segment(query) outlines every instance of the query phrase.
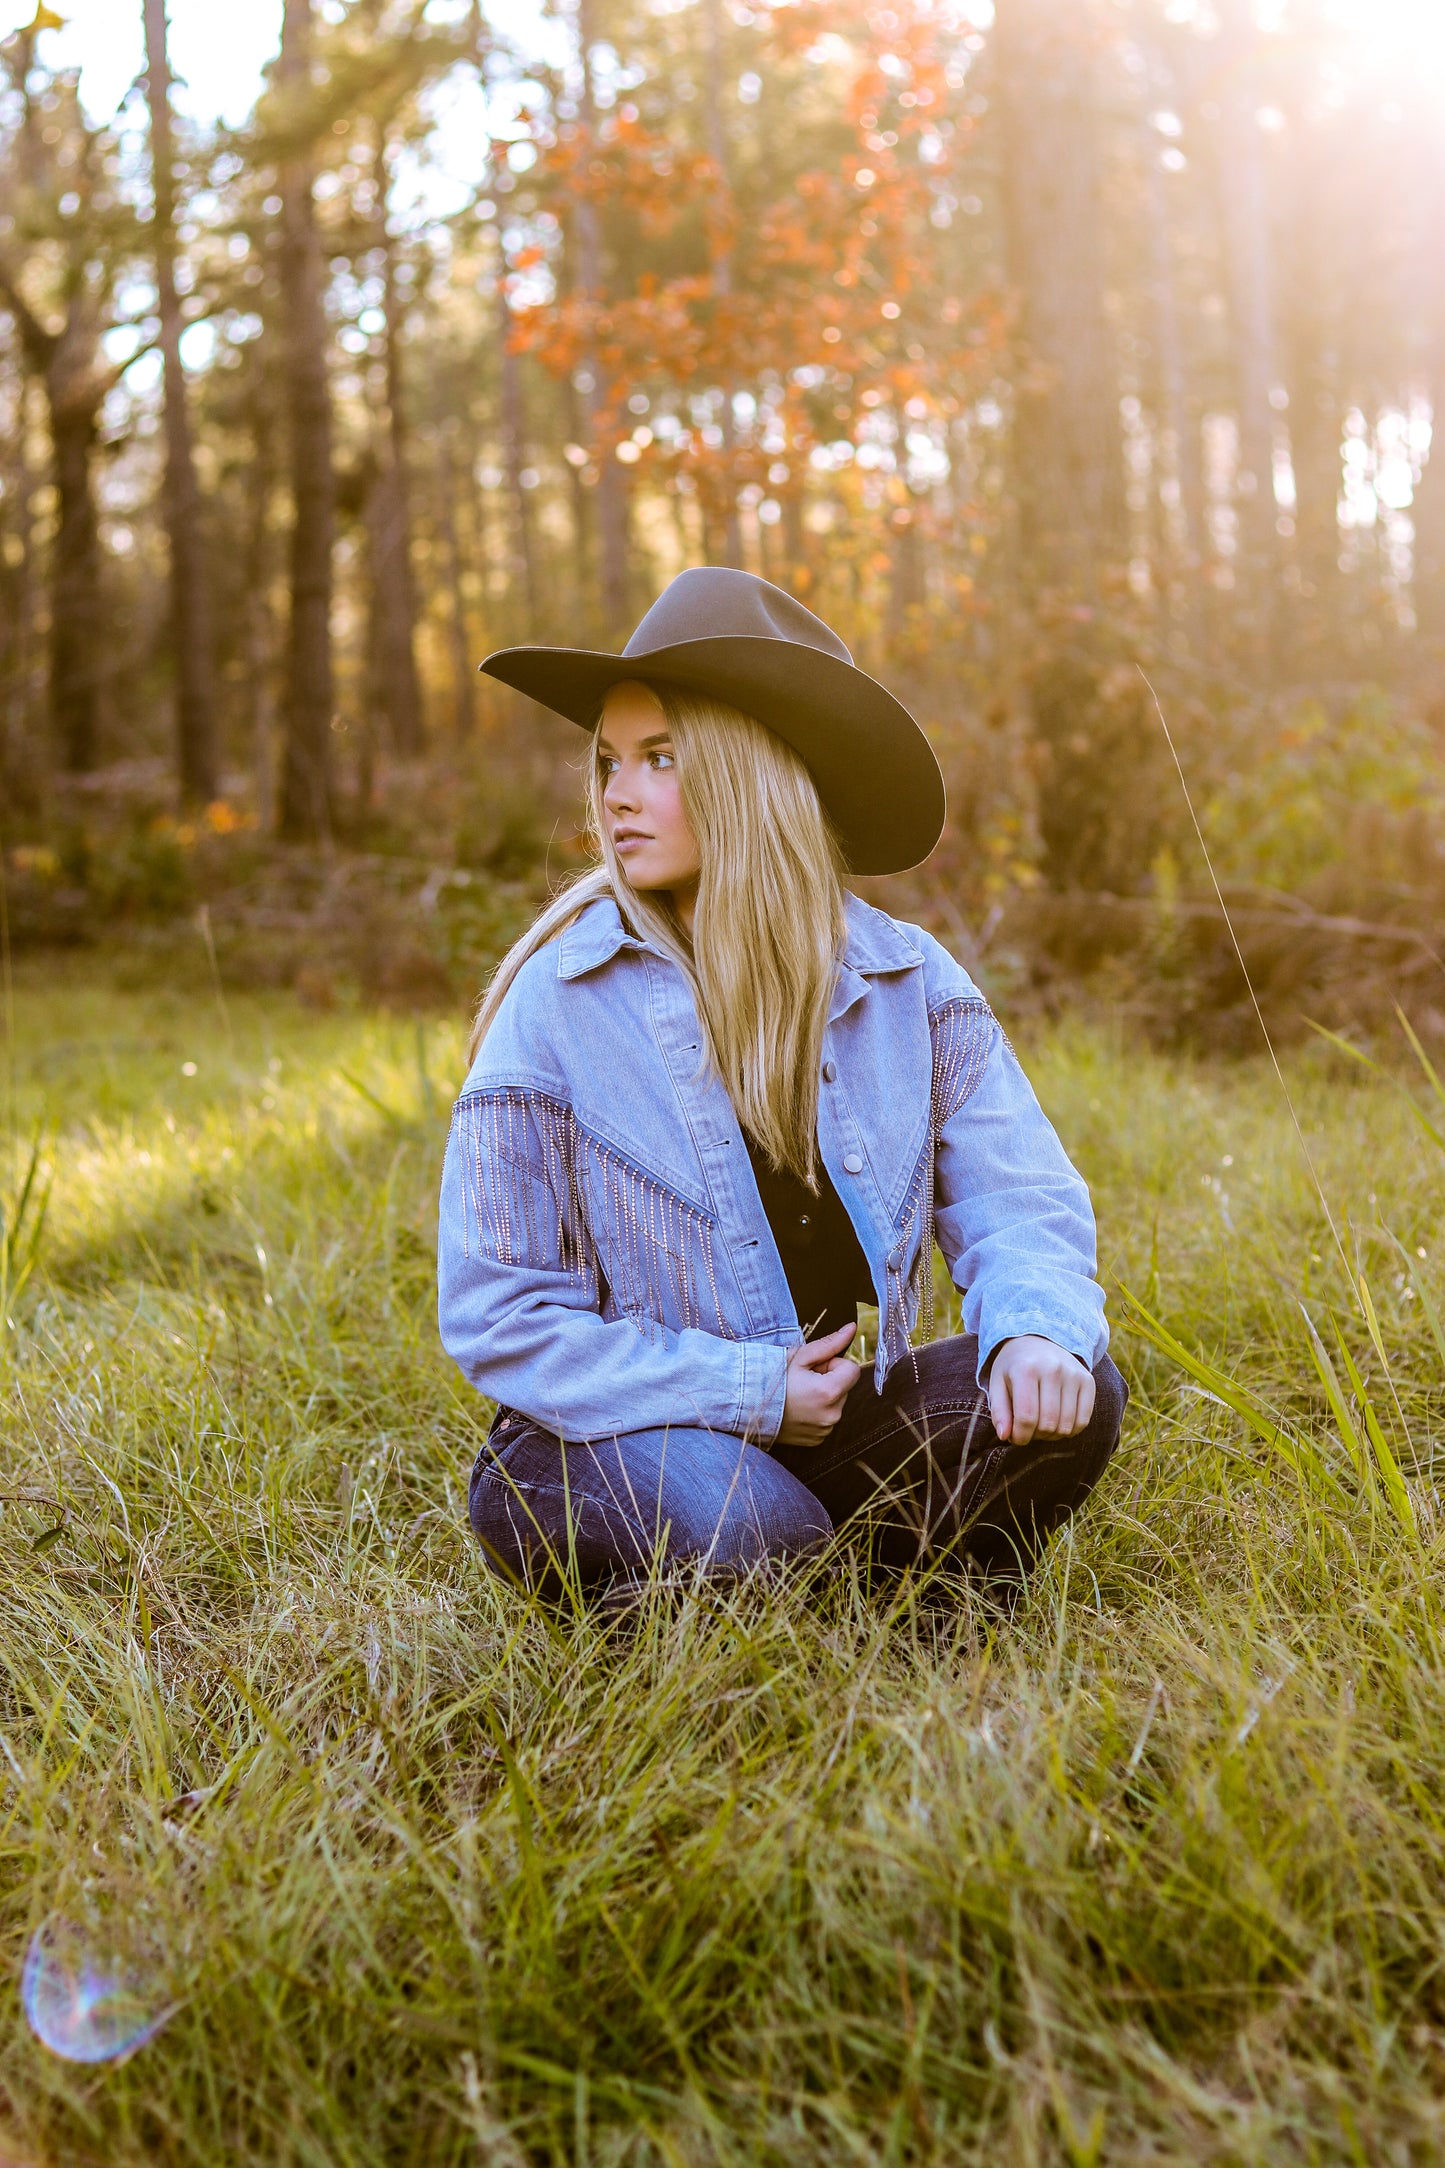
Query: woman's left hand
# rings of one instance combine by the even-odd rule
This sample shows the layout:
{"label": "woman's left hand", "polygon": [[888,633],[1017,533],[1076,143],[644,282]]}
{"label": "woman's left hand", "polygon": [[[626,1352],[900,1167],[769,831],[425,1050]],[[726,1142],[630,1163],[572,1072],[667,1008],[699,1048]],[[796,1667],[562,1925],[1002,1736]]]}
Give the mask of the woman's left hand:
{"label": "woman's left hand", "polygon": [[1088,1368],[1070,1353],[1042,1336],[1024,1335],[1003,1342],[993,1357],[988,1386],[989,1409],[994,1431],[1001,1441],[1025,1445],[1035,1437],[1054,1438],[1074,1436],[1086,1428],[1093,1415],[1095,1399],[1094,1378]]}

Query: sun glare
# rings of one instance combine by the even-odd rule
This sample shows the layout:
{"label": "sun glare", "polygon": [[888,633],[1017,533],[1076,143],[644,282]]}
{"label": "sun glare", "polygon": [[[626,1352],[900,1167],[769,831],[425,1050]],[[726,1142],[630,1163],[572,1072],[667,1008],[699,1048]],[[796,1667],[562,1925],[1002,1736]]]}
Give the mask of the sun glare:
{"label": "sun glare", "polygon": [[1445,0],[1332,0],[1331,12],[1365,58],[1385,72],[1404,70],[1416,81],[1422,72],[1433,78],[1445,74]]}

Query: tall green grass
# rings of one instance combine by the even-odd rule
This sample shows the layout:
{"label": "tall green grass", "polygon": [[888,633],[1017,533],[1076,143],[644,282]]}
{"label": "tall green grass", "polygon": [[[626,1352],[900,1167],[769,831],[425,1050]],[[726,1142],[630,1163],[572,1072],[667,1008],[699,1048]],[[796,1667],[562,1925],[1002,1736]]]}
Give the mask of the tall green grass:
{"label": "tall green grass", "polygon": [[48,972],[18,986],[13,1139],[0,1190],[17,1253],[50,1203],[1,1327],[0,1940],[12,1984],[32,1930],[58,1914],[146,1983],[169,2022],[130,2062],[87,2070],[55,2060],[29,2034],[11,1984],[0,2046],[7,2157],[70,2163],[637,2163],[1429,2161],[1445,2153],[1445,1720],[1437,1457],[1445,1407],[1445,1156],[1389,1083],[1321,1044],[1290,1077],[1339,1248],[1266,1070],[1174,1064],[1079,1024],[1029,1050],[1041,1094],[1095,1188],[1121,1357],[1135,1392],[1122,1449],[1087,1515],[1057,1544],[1010,1625],[921,1589],[870,1590],[845,1543],[828,1571],[766,1587],[662,1589],[623,1632],[581,1607],[544,1611],[487,1579],[464,1527],[464,1481],[485,1417],[435,1344],[432,1205],[460,1030],[300,1012],[281,997],[212,1006]]}

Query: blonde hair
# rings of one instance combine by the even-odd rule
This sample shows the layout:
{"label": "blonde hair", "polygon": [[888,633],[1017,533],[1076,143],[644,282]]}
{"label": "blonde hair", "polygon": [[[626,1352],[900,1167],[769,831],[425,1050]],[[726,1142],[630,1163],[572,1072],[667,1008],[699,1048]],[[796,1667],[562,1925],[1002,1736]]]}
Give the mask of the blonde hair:
{"label": "blonde hair", "polygon": [[473,1061],[522,965],[600,897],[613,896],[625,926],[675,960],[692,984],[711,1066],[728,1092],[738,1118],[771,1163],[816,1187],[816,1125],[822,1041],[844,935],[843,857],[808,769],[798,754],[752,717],[706,695],[660,685],[653,689],[671,731],[683,803],[699,846],[701,869],[691,940],[669,907],[633,888],[607,837],[595,733],[588,768],[588,825],[602,861],[555,896],[497,967],[478,1009],[468,1053]]}

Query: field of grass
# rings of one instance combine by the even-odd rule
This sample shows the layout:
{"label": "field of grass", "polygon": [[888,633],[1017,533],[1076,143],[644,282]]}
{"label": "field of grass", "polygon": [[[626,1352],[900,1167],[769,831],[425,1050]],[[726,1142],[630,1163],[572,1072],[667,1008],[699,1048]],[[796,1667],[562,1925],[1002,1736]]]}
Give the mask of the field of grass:
{"label": "field of grass", "polygon": [[[465,1528],[465,1476],[486,1416],[439,1351],[433,1320],[433,1198],[462,1029],[300,1009],[289,999],[114,991],[71,966],[29,963],[15,988],[7,1212],[39,1122],[54,1192],[27,1280],[36,1192],[11,1241],[0,1348],[0,1954],[0,2162],[124,2164],[646,2164],[1402,2162],[1445,2158],[1445,1711],[1437,1445],[1445,1430],[1445,1366],[1430,1315],[1445,1306],[1445,1155],[1390,1086],[1320,1046],[1289,1069],[1300,1123],[1341,1240],[1337,1248],[1270,1069],[1176,1065],[1082,1023],[1024,1049],[1042,1096],[1096,1190],[1105,1272],[1248,1396],[1238,1408],[1113,1314],[1134,1400],[1118,1460],[1008,1626],[915,1589],[869,1594],[844,1546],[830,1578],[659,1598],[630,1632],[533,1606],[487,1579]],[[27,1943],[48,1917],[131,1983],[160,2030],[128,2060],[88,2068],[50,2055],[23,2019],[17,1984]]]}

